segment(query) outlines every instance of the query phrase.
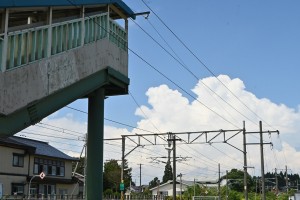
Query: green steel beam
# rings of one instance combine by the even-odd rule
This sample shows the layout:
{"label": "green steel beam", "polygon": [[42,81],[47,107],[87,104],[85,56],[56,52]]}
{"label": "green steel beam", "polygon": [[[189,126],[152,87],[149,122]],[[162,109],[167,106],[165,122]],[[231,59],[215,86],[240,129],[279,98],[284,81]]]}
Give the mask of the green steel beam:
{"label": "green steel beam", "polygon": [[44,118],[60,109],[74,101],[80,98],[84,98],[89,94],[101,87],[105,88],[105,95],[108,96],[114,95],[127,94],[128,92],[129,79],[125,76],[113,69],[113,68],[108,67],[105,69],[100,71],[61,90],[27,106],[7,116],[0,116],[0,137],[4,136],[10,136],[40,121]]}
{"label": "green steel beam", "polygon": [[86,200],[98,200],[102,199],[103,185],[103,147],[104,125],[104,109],[105,89],[101,88],[96,90],[96,91],[89,95],[88,100],[88,122],[87,151],[87,163],[86,186]]}

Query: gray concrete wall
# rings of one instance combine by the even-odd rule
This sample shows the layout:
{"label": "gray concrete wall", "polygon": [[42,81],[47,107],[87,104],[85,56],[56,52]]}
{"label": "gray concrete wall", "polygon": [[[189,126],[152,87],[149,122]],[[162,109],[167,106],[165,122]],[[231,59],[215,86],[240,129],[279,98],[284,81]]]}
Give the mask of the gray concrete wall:
{"label": "gray concrete wall", "polygon": [[104,69],[109,66],[124,75],[128,77],[128,55],[126,51],[122,50],[106,38],[96,42],[52,56],[52,57],[35,62],[29,64],[21,67],[0,73],[0,115],[8,115],[30,104],[73,84],[74,83],[91,75],[94,73]]}

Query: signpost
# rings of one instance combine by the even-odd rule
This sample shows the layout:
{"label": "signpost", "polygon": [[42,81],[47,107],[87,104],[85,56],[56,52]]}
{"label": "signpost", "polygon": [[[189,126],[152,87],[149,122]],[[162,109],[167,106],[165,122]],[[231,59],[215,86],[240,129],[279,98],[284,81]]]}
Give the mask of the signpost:
{"label": "signpost", "polygon": [[34,177],[38,177],[38,176],[43,180],[45,177],[46,176],[44,172],[42,172],[38,175],[31,176],[33,177],[30,179],[28,190],[28,199],[30,199],[31,194],[30,193],[31,183],[34,178]]}
{"label": "signpost", "polygon": [[123,182],[121,183],[120,184],[120,191],[124,191],[124,187],[125,189],[124,184]]}

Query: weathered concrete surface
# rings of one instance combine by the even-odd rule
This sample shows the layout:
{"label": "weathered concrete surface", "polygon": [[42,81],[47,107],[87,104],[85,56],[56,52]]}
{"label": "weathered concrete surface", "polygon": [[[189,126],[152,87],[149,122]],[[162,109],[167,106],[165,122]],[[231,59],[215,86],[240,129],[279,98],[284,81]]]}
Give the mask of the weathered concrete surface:
{"label": "weathered concrete surface", "polygon": [[82,47],[58,54],[46,59],[41,60],[19,68],[0,73],[0,115],[8,115],[12,113],[36,102],[72,84],[89,76],[98,71],[102,70],[108,66],[128,77],[128,55],[126,51],[122,50],[112,43],[107,38],[94,43],[88,44]]}

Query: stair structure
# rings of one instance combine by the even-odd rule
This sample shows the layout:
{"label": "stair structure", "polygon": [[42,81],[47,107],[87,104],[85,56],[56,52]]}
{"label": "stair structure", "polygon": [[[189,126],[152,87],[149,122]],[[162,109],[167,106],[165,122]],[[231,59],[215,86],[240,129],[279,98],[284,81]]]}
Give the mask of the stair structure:
{"label": "stair structure", "polygon": [[38,122],[47,116],[74,101],[78,99],[87,97],[94,91],[100,88],[104,89],[104,96],[127,94],[129,82],[128,73],[128,18],[135,18],[134,12],[121,0],[0,0],[0,7],[0,128],[0,137],[12,135],[25,128]]}

